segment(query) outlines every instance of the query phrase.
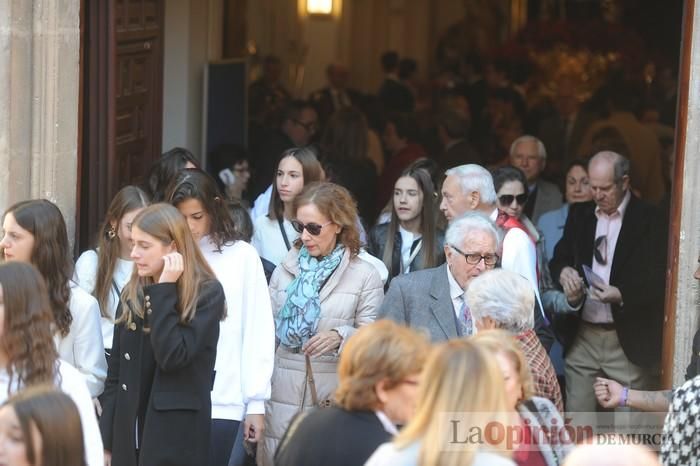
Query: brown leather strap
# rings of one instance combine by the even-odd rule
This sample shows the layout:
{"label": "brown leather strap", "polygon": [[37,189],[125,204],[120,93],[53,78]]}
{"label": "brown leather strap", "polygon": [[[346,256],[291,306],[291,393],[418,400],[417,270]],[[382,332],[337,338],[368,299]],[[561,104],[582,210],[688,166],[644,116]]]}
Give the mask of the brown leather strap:
{"label": "brown leather strap", "polygon": [[318,407],[319,403],[312,367],[309,356],[305,354],[306,368],[306,372],[307,382],[309,387],[311,391],[311,395],[312,401],[313,406]]}

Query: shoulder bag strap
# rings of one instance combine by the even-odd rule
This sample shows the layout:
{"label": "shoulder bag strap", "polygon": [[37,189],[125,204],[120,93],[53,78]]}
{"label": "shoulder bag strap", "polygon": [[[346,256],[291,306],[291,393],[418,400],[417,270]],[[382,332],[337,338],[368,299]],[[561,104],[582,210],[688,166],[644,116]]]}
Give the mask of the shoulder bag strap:
{"label": "shoulder bag strap", "polygon": [[291,245],[287,236],[286,231],[284,227],[282,218],[278,217],[277,219],[279,227],[280,230],[284,240],[286,247],[288,251],[291,249]]}
{"label": "shoulder bag strap", "polygon": [[121,291],[117,285],[114,279],[112,279],[112,287],[116,295],[117,300],[119,300],[121,293]]}
{"label": "shoulder bag strap", "polygon": [[311,393],[312,403],[314,407],[319,407],[319,402],[313,374],[312,366],[308,355],[305,356],[306,368],[306,374],[308,385],[310,389]]}

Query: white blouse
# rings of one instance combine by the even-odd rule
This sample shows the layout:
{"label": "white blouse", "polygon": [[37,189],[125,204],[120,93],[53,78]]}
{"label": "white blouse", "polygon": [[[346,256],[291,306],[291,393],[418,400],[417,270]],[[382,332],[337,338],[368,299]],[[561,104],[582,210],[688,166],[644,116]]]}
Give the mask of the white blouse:
{"label": "white blouse", "polygon": [[71,281],[71,294],[69,304],[70,311],[72,315],[72,322],[67,336],[61,336],[58,331],[54,337],[60,358],[74,366],[84,377],[91,395],[95,398],[102,393],[107,373],[107,367],[101,333],[99,306],[94,298]]}
{"label": "white blouse", "polygon": [[[254,223],[254,232],[251,243],[258,252],[259,256],[273,263],[275,266],[282,262],[287,255],[288,251],[277,220],[270,219],[266,214],[257,218]],[[299,236],[292,226],[290,220],[284,219],[283,226],[285,231],[291,248],[294,242]]]}
{"label": "white blouse", "polygon": [[[92,295],[95,289],[97,276],[98,264],[98,256],[95,250],[86,250],[77,260],[73,279],[83,290]],[[101,313],[101,329],[104,348],[108,349],[112,347],[112,343],[114,330],[114,321],[119,301],[119,295],[112,285],[108,299],[108,308],[101,310],[109,317],[103,317]],[[120,292],[129,281],[131,277],[133,269],[133,262],[128,260],[118,258],[115,267],[113,277],[114,283]]]}

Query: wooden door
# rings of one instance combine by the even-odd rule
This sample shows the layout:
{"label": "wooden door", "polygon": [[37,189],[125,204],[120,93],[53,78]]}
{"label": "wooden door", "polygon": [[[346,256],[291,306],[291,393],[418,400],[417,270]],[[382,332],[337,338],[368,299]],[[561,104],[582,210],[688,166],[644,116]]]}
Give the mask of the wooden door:
{"label": "wooden door", "polygon": [[163,70],[163,0],[116,0],[115,19],[115,108],[115,180],[118,186],[112,186],[115,190],[124,185],[136,182],[142,178],[153,161],[160,155],[162,136],[162,92]]}
{"label": "wooden door", "polygon": [[81,168],[77,240],[78,249],[83,250],[93,245],[96,231],[114,194],[124,185],[140,183],[150,165],[161,153],[162,129],[163,46],[164,0],[85,0],[83,4],[83,70],[82,115]]}

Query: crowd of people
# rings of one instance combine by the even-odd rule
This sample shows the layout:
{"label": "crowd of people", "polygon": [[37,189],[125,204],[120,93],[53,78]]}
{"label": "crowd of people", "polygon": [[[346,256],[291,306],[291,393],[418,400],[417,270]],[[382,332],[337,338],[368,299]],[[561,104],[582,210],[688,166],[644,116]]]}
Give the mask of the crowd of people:
{"label": "crowd of people", "polygon": [[[334,465],[593,465],[616,455],[574,445],[587,440],[553,429],[564,424],[565,415],[612,410],[669,410],[661,453],[662,464],[695,464],[700,430],[687,433],[687,416],[697,421],[698,361],[691,362],[687,384],[674,393],[657,391],[663,314],[665,257],[663,222],[666,207],[661,153],[645,142],[643,157],[629,141],[637,134],[656,134],[629,112],[629,93],[613,81],[604,93],[608,117],[580,128],[595,110],[564,92],[540,121],[528,114],[527,101],[495,63],[484,65],[484,76],[438,92],[439,107],[428,117],[414,88],[415,62],[387,52],[381,59],[387,77],[373,101],[348,87],[348,70],[339,64],[327,67],[329,85],[304,101],[292,100],[279,81],[279,59],[265,60],[265,76],[251,86],[251,150],[225,145],[210,154],[207,168],[185,148],[165,152],[138,186],[124,186],[112,199],[94,245],[73,263],[63,215],[50,200],[20,201],[3,212],[0,275],[0,399],[0,464],[152,466]],[[655,456],[628,447],[637,464],[657,464]],[[556,138],[543,129],[559,110],[562,121]],[[488,436],[493,424],[518,434],[513,438]],[[420,140],[432,129],[435,144]],[[580,149],[569,138],[574,132],[581,137]],[[473,441],[472,432],[485,436],[486,441]]]}

